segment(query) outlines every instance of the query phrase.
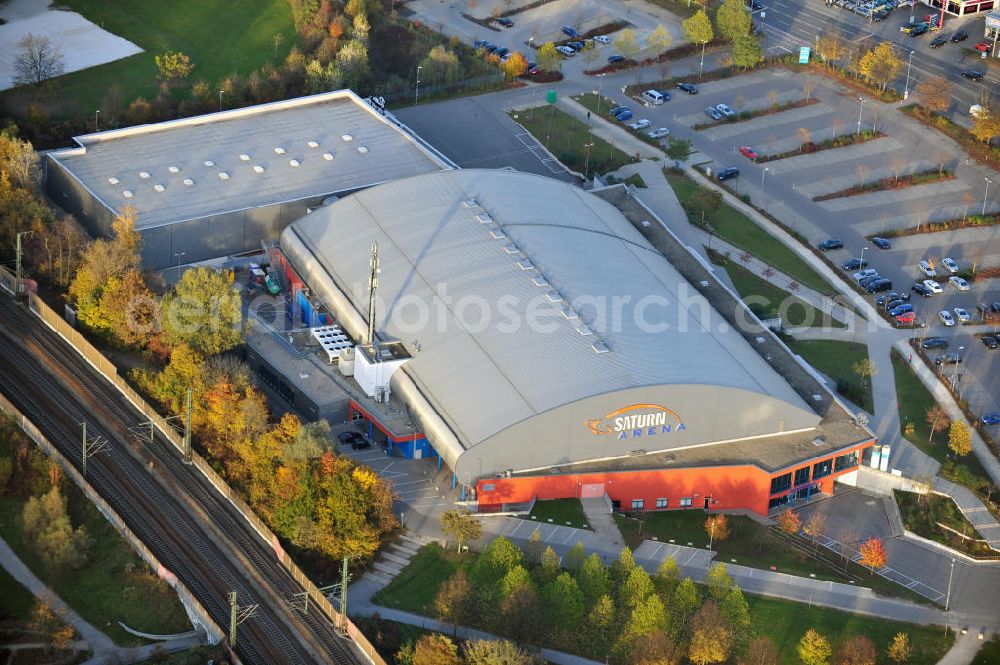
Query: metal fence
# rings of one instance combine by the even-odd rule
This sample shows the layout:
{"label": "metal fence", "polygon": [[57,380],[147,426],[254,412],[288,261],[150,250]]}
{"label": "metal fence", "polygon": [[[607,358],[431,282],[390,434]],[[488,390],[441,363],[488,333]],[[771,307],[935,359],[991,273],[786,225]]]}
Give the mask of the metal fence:
{"label": "metal fence", "polygon": [[[347,617],[340,614],[323,594],[283,549],[279,539],[245,502],[212,468],[199,454],[192,453],[193,466],[232,504],[247,522],[274,551],[276,557],[292,578],[305,590],[313,604],[335,625],[351,638],[374,665],[387,665],[367,639]],[[29,297],[29,308],[72,346],[117,389],[123,394],[142,415],[155,424],[164,437],[183,455],[184,449],[182,438],[164,418],[118,374],[114,364],[36,295],[31,293]]]}

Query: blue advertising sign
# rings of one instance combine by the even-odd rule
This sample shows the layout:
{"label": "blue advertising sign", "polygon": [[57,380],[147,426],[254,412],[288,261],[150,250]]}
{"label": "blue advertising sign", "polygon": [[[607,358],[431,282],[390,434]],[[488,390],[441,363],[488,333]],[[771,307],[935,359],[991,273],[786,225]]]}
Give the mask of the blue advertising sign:
{"label": "blue advertising sign", "polygon": [[808,64],[811,50],[810,47],[804,46],[800,47],[799,60],[799,64]]}

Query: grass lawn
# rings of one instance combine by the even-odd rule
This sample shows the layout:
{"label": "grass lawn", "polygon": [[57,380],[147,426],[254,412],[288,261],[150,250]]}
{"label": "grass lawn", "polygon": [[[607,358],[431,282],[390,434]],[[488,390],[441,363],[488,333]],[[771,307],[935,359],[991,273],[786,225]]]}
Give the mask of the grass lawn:
{"label": "grass lawn", "polygon": [[[843,328],[844,324],[831,317],[824,317],[823,313],[804,301],[781,289],[733,261],[709,249],[711,261],[725,268],[737,291],[744,300],[751,296],[757,297],[750,307],[762,320],[782,316],[784,325],[793,327],[812,326],[828,326]],[[764,303],[759,302],[760,298],[765,299]]]}
{"label": "grass lawn", "polygon": [[974,557],[994,559],[1000,558],[1000,554],[984,544],[966,540],[938,525],[944,525],[972,539],[978,540],[982,537],[975,528],[964,516],[950,497],[932,494],[922,497],[915,493],[894,490],[894,496],[907,529],[921,536],[935,541]]}
{"label": "grass lawn", "polygon": [[1000,662],[1000,640],[995,639],[985,643],[979,651],[972,662],[972,665],[995,665]]}
{"label": "grass lawn", "polygon": [[[53,81],[57,92],[42,104],[55,119],[93,117],[112,84],[120,84],[124,106],[140,95],[149,99],[156,96],[158,90],[154,57],[166,50],[181,51],[190,56],[195,66],[189,81],[205,80],[215,92],[217,82],[233,72],[244,76],[267,62],[281,62],[299,40],[293,26],[291,9],[287,0],[245,0],[235,3],[218,0],[172,0],[168,2],[150,2],[146,0],[61,0],[59,6],[79,13],[97,25],[138,45],[145,51],[124,59],[65,75]],[[33,90],[8,90],[0,94],[0,105],[19,112],[34,100]],[[276,58],[273,36],[282,35]]]}
{"label": "grass lawn", "polygon": [[418,553],[391,583],[375,595],[374,599],[376,603],[384,606],[422,614],[430,616],[434,616],[433,603],[439,586],[453,575],[459,568],[469,566],[475,559],[468,553],[460,555],[452,551],[445,551],[438,543],[432,543],[423,547]]}
{"label": "grass lawn", "polygon": [[828,638],[835,650],[844,640],[856,635],[864,635],[873,641],[879,652],[879,663],[889,663],[883,654],[896,632],[908,632],[913,649],[907,665],[932,665],[938,662],[954,642],[954,634],[950,631],[945,635],[941,628],[896,622],[773,598],[746,594],[746,599],[750,607],[751,622],[758,634],[770,637],[780,651],[780,663],[799,663],[796,646],[801,637],[811,627]]}
{"label": "grass lawn", "polygon": [[787,342],[792,351],[801,356],[816,369],[832,379],[836,384],[836,391],[869,413],[873,413],[873,400],[870,378],[863,388],[861,380],[852,369],[859,360],[868,359],[868,351],[865,345],[848,342],[825,340],[814,340],[796,341],[792,340]]}
{"label": "grass lawn", "polygon": [[[634,162],[633,158],[592,133],[585,123],[562,111],[553,104],[511,114],[514,118],[567,167],[580,172],[586,171],[600,173],[615,171],[624,165]],[[587,157],[587,144],[593,144],[589,151],[589,163]]]}
{"label": "grass lawn", "polygon": [[[706,219],[714,229],[715,233],[732,244],[744,250],[806,286],[826,295],[834,294],[834,290],[823,278],[790,249],[766,232],[740,212],[728,205],[723,203],[714,214]],[[685,174],[668,169],[664,172],[682,205],[697,191],[699,185]]]}
{"label": "grass lawn", "polygon": [[536,502],[528,518],[543,523],[551,523],[589,529],[590,527],[586,519],[580,500],[575,498],[537,501]]}
{"label": "grass lawn", "polygon": [[7,618],[26,620],[30,618],[31,609],[34,603],[34,596],[4,569],[0,566],[0,619]]}

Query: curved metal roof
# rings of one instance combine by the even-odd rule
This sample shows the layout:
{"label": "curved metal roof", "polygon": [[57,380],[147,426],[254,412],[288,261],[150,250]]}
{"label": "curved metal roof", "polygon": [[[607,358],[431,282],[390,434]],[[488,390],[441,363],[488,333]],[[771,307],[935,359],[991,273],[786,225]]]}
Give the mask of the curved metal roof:
{"label": "curved metal roof", "polygon": [[378,241],[380,258],[378,336],[401,341],[413,357],[403,368],[466,449],[532,417],[595,396],[652,386],[688,386],[696,392],[723,386],[768,396],[769,420],[791,428],[813,426],[820,420],[789,386],[612,205],[572,185],[534,175],[511,171],[458,170],[417,176],[360,191],[293,223],[282,235],[282,247],[310,285],[328,301],[349,302],[352,312],[335,311],[347,328],[357,336],[367,309],[370,244]]}

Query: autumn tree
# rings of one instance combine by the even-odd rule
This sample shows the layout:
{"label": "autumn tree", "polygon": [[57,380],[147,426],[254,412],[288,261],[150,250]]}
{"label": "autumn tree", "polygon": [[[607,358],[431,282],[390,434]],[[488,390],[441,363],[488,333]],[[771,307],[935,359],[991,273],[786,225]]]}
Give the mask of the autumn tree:
{"label": "autumn tree", "polygon": [[482,526],[480,521],[471,513],[467,510],[452,509],[443,513],[440,518],[441,527],[445,534],[456,543],[456,551],[461,552],[463,544],[479,538],[482,533]]}
{"label": "autumn tree", "polygon": [[843,35],[836,31],[828,30],[819,36],[816,42],[816,49],[823,61],[828,64],[841,60],[845,56],[847,49]]}
{"label": "autumn tree", "polygon": [[710,537],[710,545],[716,541],[723,541],[729,537],[729,523],[726,514],[715,514],[707,517],[704,523],[704,528]]}
{"label": "autumn tree", "polygon": [[969,130],[976,139],[988,144],[992,139],[1000,134],[1000,114],[984,105],[982,111],[978,112],[973,118],[972,128]]}
{"label": "autumn tree", "polygon": [[634,566],[618,589],[617,605],[624,610],[631,611],[651,595],[654,591],[653,583],[648,573],[641,566]]}
{"label": "autumn tree", "polygon": [[25,538],[44,565],[52,570],[80,567],[86,560],[92,540],[84,526],[73,528],[68,512],[66,499],[61,493],[56,483],[44,496],[29,498],[23,509],[22,520]]}
{"label": "autumn tree", "polygon": [[927,79],[916,85],[915,90],[918,103],[930,112],[937,113],[945,112],[951,105],[950,84],[944,77],[936,76]]}
{"label": "autumn tree", "polygon": [[370,75],[368,51],[364,44],[357,40],[350,40],[337,52],[336,61],[336,67],[337,77],[343,87],[355,89],[362,86]]}
{"label": "autumn tree", "polygon": [[[537,618],[544,612],[542,603],[538,593],[532,585],[525,583],[517,587],[508,595],[501,600],[499,604],[500,611],[499,616],[501,631],[519,643],[530,643],[540,636],[543,627]],[[495,607],[490,610],[495,613]]]}
{"label": "autumn tree", "polygon": [[654,585],[659,593],[665,598],[671,598],[680,580],[680,571],[678,563],[674,557],[670,556],[663,560],[656,572],[653,578]]}
{"label": "autumn tree", "polygon": [[216,354],[234,347],[242,342],[244,326],[240,295],[234,282],[233,274],[229,271],[217,271],[210,268],[196,268],[186,270],[171,292],[162,301],[162,325],[165,336],[173,344],[185,343],[205,355]]}
{"label": "autumn tree", "polygon": [[814,552],[818,545],[818,539],[823,533],[826,527],[827,519],[825,514],[818,511],[813,511],[808,517],[803,527],[803,532],[813,540],[814,546]]}
{"label": "autumn tree", "polygon": [[15,86],[36,84],[61,75],[65,69],[65,60],[61,49],[47,36],[29,33],[17,41],[15,54],[13,58],[13,75],[12,80]]}
{"label": "autumn tree", "polygon": [[738,659],[739,665],[779,665],[779,653],[772,640],[766,636],[762,636],[755,639],[749,644],[745,656]]}
{"label": "autumn tree", "polygon": [[894,636],[888,647],[887,652],[889,659],[898,665],[902,665],[908,661],[912,651],[909,635],[903,632],[897,632]]}
{"label": "autumn tree", "polygon": [[659,632],[667,632],[670,627],[669,615],[661,599],[655,594],[650,594],[647,598],[638,604],[628,615],[624,630],[619,639],[617,647],[618,651],[627,653],[633,649],[638,639]]}
{"label": "autumn tree", "polygon": [[662,629],[636,638],[633,642],[628,665],[679,665],[682,659],[682,645],[670,634]]}
{"label": "autumn tree", "polygon": [[797,534],[800,530],[802,526],[802,521],[798,514],[794,512],[788,507],[783,512],[778,515],[776,519],[779,527],[783,532],[790,534]]}
{"label": "autumn tree", "polygon": [[752,20],[743,0],[724,0],[723,4],[716,11],[716,26],[721,36],[731,43],[735,43],[737,39],[750,34],[752,25]]}
{"label": "autumn tree", "polygon": [[838,651],[835,660],[836,665],[876,665],[877,655],[877,650],[875,645],[867,636],[859,635],[850,638],[843,642]]}
{"label": "autumn tree", "polygon": [[536,54],[538,66],[541,70],[552,72],[557,72],[561,70],[562,61],[562,57],[556,49],[555,44],[550,41],[542,45],[538,50]]}
{"label": "autumn tree", "polygon": [[0,131],[0,172],[5,173],[10,185],[17,188],[23,188],[33,191],[37,191],[41,181],[40,159],[32,144],[28,141],[18,137],[15,130],[7,128]]}
{"label": "autumn tree", "polygon": [[161,54],[155,56],[155,62],[157,69],[157,78],[163,85],[168,87],[173,84],[187,78],[191,73],[195,66],[188,55],[182,52],[168,50]]}
{"label": "autumn tree", "polygon": [[873,362],[868,358],[863,358],[852,364],[852,372],[861,380],[863,388],[867,386],[869,379],[877,375],[877,368]]}
{"label": "autumn tree", "polygon": [[634,31],[630,28],[625,28],[619,32],[613,43],[616,50],[629,61],[637,55],[641,48]]}
{"label": "autumn tree", "polygon": [[646,46],[652,56],[655,56],[667,50],[672,43],[672,39],[669,33],[661,23],[655,28],[645,40]]}
{"label": "autumn tree", "polygon": [[683,204],[692,222],[699,225],[704,223],[706,218],[711,219],[717,210],[721,207],[723,200],[723,196],[721,192],[717,190],[704,187],[698,187],[696,191]]}
{"label": "autumn tree", "polygon": [[632,550],[628,546],[621,548],[618,558],[611,564],[611,576],[615,585],[619,586],[624,583],[628,576],[637,566]]}
{"label": "autumn tree", "polygon": [[887,554],[881,539],[876,537],[872,537],[861,544],[859,551],[860,557],[859,562],[863,565],[869,567],[872,573],[877,569],[884,567],[887,561]]}
{"label": "autumn tree", "polygon": [[692,140],[688,139],[679,139],[671,137],[668,141],[666,152],[667,157],[674,161],[675,170],[680,170],[680,166],[682,162],[686,161],[693,151],[692,144]]}
{"label": "autumn tree", "polygon": [[903,63],[896,54],[891,42],[881,41],[875,47],[864,54],[859,63],[859,68],[861,75],[884,91],[887,85],[898,75]]}
{"label": "autumn tree", "polygon": [[98,305],[114,337],[126,346],[143,348],[158,330],[160,321],[160,303],[146,284],[141,272],[137,269],[131,268],[122,275],[111,275],[101,292]]}
{"label": "autumn tree", "polygon": [[74,634],[72,626],[66,625],[54,612],[48,598],[37,598],[33,604],[30,615],[29,626],[34,633],[38,635],[44,646],[43,648],[46,654],[51,653],[53,649],[63,649],[68,648]]}
{"label": "autumn tree", "polygon": [[701,64],[703,67],[705,49],[705,45],[713,40],[714,34],[710,20],[704,8],[700,8],[694,15],[683,21],[682,26],[683,33],[688,40],[702,46]]}
{"label": "autumn tree", "polygon": [[441,585],[435,598],[434,605],[437,617],[442,621],[449,623],[453,626],[453,636],[457,635],[457,628],[470,614],[474,606],[473,590],[463,570],[459,569],[455,574]]}
{"label": "autumn tree", "polygon": [[828,665],[832,653],[832,649],[828,640],[814,629],[810,628],[800,640],[797,646],[797,651],[799,658],[804,665]]}
{"label": "autumn tree", "polygon": [[423,79],[435,83],[450,83],[462,78],[462,65],[456,53],[452,50],[443,45],[437,45],[430,50],[420,63]]}
{"label": "autumn tree", "polygon": [[721,614],[717,603],[712,600],[707,600],[694,616],[691,623],[691,635],[688,656],[689,660],[697,665],[706,665],[723,662],[728,659],[732,645],[732,630]]}
{"label": "autumn tree", "polygon": [[465,665],[537,665],[538,660],[533,656],[512,642],[505,640],[471,640],[464,643],[462,650]]}
{"label": "autumn tree", "polygon": [[584,628],[586,638],[591,642],[596,653],[607,653],[613,642],[616,620],[616,608],[614,602],[609,595],[602,595],[593,604],[585,619]]}
{"label": "autumn tree", "polygon": [[948,428],[950,421],[944,409],[939,404],[935,404],[926,411],[925,417],[929,430],[928,444],[932,442],[934,434]]}
{"label": "autumn tree", "polygon": [[949,448],[956,457],[961,457],[967,455],[972,452],[972,438],[970,430],[964,421],[958,420],[953,420],[949,427]]}
{"label": "autumn tree", "polygon": [[809,101],[817,85],[815,81],[811,79],[807,79],[803,82],[802,89],[806,96],[806,100]]}
{"label": "autumn tree", "polygon": [[540,586],[545,586],[559,575],[561,560],[559,556],[550,546],[546,546],[539,560],[539,566],[535,572],[536,578]]}
{"label": "autumn tree", "polygon": [[501,63],[501,69],[509,80],[513,80],[523,75],[528,70],[528,63],[524,56],[519,52],[513,52],[507,59]]}
{"label": "autumn tree", "polygon": [[586,557],[582,541],[578,541],[566,554],[564,563],[566,569],[573,573],[579,570]]}
{"label": "autumn tree", "polygon": [[718,562],[711,566],[706,574],[705,583],[709,591],[709,595],[717,601],[721,601],[726,596],[733,584],[725,564]]}
{"label": "autumn tree", "polygon": [[421,636],[416,642],[413,655],[413,665],[463,665],[456,646],[449,637],[434,633],[430,633]]}

